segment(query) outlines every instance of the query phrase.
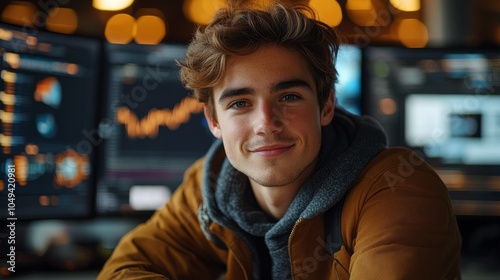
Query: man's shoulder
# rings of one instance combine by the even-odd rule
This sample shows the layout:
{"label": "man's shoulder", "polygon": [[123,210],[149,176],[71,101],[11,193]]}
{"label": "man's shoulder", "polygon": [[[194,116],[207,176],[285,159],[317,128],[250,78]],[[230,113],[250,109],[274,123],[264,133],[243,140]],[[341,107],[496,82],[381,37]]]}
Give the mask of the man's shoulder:
{"label": "man's shoulder", "polygon": [[206,161],[205,162],[205,157],[201,157],[192,163],[186,170],[184,174],[184,182],[188,181],[192,181],[196,182],[201,183],[202,179],[204,166]]}
{"label": "man's shoulder", "polygon": [[180,185],[176,188],[171,200],[173,201],[180,202],[185,204],[188,200],[196,204],[192,207],[198,207],[197,205],[201,202],[202,198],[201,197],[203,181],[203,169],[204,171],[205,158],[202,157],[193,162],[189,167],[185,170],[183,179]]}
{"label": "man's shoulder", "polygon": [[360,204],[375,195],[380,198],[387,196],[404,195],[410,193],[424,195],[446,196],[446,186],[433,168],[416,152],[404,147],[392,147],[383,150],[375,156],[365,167],[348,193],[348,199],[352,204],[353,200]]}
{"label": "man's shoulder", "polygon": [[433,173],[434,169],[427,163],[419,153],[408,148],[407,147],[396,147],[391,147],[383,150],[373,157],[365,167],[360,177],[364,177],[374,179],[387,173],[387,172],[396,171],[401,175],[409,175],[416,170],[424,171]]}

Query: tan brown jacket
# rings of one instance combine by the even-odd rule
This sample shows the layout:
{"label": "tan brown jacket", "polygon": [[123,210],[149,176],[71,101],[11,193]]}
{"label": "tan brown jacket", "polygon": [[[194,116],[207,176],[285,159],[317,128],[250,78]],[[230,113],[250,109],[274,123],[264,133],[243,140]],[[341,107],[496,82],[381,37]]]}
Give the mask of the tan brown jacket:
{"label": "tan brown jacket", "polygon": [[[293,279],[443,279],[461,279],[459,266],[461,239],[446,188],[435,172],[411,151],[401,148],[390,148],[377,155],[366,167],[345,198],[341,221],[342,236],[344,247],[332,257],[325,250],[324,215],[297,222],[289,238],[289,253]],[[98,279],[218,279],[222,274],[227,279],[254,279],[252,272],[252,259],[248,248],[228,229],[214,223],[210,224],[210,230],[224,242],[228,249],[222,249],[207,239],[200,228],[197,215],[201,202],[201,177],[204,160],[200,159],[187,171],[183,183],[175,193],[169,202],[146,223],[139,226],[123,238],[99,274]]]}

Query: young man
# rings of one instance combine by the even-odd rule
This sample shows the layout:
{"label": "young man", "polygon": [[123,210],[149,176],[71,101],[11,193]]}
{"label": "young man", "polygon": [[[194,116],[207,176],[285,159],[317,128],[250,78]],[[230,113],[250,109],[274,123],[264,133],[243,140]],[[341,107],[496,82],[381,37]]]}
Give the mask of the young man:
{"label": "young man", "polygon": [[[276,3],[265,10],[231,9],[219,12],[209,26],[198,30],[181,65],[181,79],[205,105],[205,113],[211,132],[219,139],[202,159],[196,162],[186,173],[184,181],[168,203],[147,222],[125,236],[101,271],[98,279],[216,279],[222,275],[231,279],[459,279],[460,236],[445,186],[433,170],[411,151],[401,148],[386,148],[385,133],[371,118],[354,116],[335,106],[333,85],[336,80],[336,71],[333,63],[339,44],[339,37],[335,30],[313,19],[306,7],[286,7]],[[342,246],[337,250],[330,230],[339,233]]]}

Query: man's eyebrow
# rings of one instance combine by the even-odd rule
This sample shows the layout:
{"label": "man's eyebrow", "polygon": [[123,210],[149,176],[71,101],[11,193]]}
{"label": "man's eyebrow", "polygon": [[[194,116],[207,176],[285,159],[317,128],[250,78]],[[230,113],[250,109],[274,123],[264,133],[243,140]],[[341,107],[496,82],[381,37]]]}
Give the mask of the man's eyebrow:
{"label": "man's eyebrow", "polygon": [[218,100],[218,103],[221,104],[225,99],[236,96],[240,96],[244,95],[251,94],[255,91],[250,88],[246,87],[242,87],[244,88],[233,88],[225,89],[220,96]]}
{"label": "man's eyebrow", "polygon": [[[287,80],[279,82],[270,86],[271,92],[276,92],[292,88],[305,88],[311,91],[313,90],[310,84],[304,80],[300,79],[290,79],[292,80]],[[240,88],[229,88],[224,90],[218,100],[219,105],[224,102],[224,100],[232,97],[246,95],[255,93],[253,88],[247,87]]]}
{"label": "man's eyebrow", "polygon": [[292,88],[295,88],[300,87],[305,88],[311,91],[313,90],[310,84],[304,80],[300,79],[290,79],[292,80],[288,80],[277,83],[271,86],[271,92],[275,92]]}

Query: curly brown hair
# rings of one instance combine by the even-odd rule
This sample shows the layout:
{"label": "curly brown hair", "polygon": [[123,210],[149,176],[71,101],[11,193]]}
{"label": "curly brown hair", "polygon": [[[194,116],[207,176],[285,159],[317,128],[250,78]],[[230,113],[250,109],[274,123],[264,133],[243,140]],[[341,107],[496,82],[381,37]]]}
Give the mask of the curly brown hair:
{"label": "curly brown hair", "polygon": [[197,99],[205,104],[211,117],[216,119],[213,101],[213,88],[221,79],[225,72],[226,62],[229,56],[250,54],[264,44],[274,44],[296,49],[304,56],[316,81],[320,109],[322,109],[337,78],[337,72],[335,68],[335,61],[340,43],[340,36],[336,29],[332,28],[316,19],[314,11],[306,5],[287,5],[276,3],[262,8],[240,8],[228,7],[220,10],[215,14],[212,22],[207,26],[198,28],[187,50],[185,59],[177,63],[181,66],[180,77],[185,87],[191,90]]}

